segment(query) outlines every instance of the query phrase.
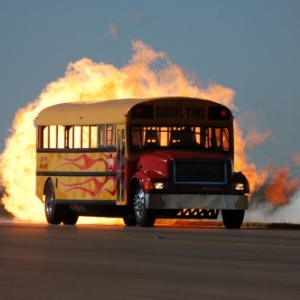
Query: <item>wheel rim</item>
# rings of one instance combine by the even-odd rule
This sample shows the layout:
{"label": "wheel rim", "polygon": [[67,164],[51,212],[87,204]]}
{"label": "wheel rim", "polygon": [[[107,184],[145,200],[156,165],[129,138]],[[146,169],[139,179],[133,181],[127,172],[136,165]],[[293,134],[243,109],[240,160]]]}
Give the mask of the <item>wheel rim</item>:
{"label": "wheel rim", "polygon": [[134,208],[136,215],[138,218],[142,218],[144,216],[145,212],[145,195],[142,189],[140,187],[137,193],[134,198]]}

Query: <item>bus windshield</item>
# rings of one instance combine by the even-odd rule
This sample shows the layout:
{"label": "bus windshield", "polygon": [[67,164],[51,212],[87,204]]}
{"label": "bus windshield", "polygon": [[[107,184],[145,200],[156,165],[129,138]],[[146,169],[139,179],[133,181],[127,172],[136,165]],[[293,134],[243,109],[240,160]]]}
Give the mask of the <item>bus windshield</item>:
{"label": "bus windshield", "polygon": [[206,126],[164,126],[132,125],[130,131],[130,140],[131,150],[134,152],[149,149],[204,149],[216,151],[227,152],[231,152],[230,145],[230,131],[228,127]]}

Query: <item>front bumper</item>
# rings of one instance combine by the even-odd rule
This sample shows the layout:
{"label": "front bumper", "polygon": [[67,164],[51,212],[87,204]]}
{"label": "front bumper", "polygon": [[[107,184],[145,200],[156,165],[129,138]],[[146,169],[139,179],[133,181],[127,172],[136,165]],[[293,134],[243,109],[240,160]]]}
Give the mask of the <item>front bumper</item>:
{"label": "front bumper", "polygon": [[237,195],[197,194],[145,194],[146,206],[147,209],[210,209],[239,210],[243,210],[248,209],[248,195]]}

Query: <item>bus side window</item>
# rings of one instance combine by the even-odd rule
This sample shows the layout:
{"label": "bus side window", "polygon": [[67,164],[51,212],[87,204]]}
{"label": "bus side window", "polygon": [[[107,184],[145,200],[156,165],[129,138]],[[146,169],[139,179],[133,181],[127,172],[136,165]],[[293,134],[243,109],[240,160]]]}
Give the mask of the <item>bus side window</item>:
{"label": "bus side window", "polygon": [[97,148],[97,126],[93,125],[91,125],[90,128],[90,148]]}
{"label": "bus side window", "polygon": [[82,125],[84,126],[81,126],[81,147],[84,148],[89,148],[90,146],[90,127],[86,125]]}
{"label": "bus side window", "polygon": [[49,141],[48,148],[57,148],[57,126],[53,125],[50,125],[49,128]]}
{"label": "bus side window", "polygon": [[107,124],[109,125],[98,125],[98,147],[101,148],[107,147],[111,147],[115,146],[115,125],[111,124]]}
{"label": "bus side window", "polygon": [[73,148],[79,148],[83,147],[81,145],[81,126],[76,125],[76,126],[73,127],[73,131],[72,135],[73,139],[72,144]]}
{"label": "bus side window", "polygon": [[73,127],[71,126],[65,126],[64,135],[64,148],[73,148]]}
{"label": "bus side window", "polygon": [[55,148],[64,148],[64,143],[65,127],[63,126],[58,125],[60,126],[56,126],[55,130],[56,132],[56,139]]}
{"label": "bus side window", "polygon": [[115,146],[115,141],[114,132],[115,126],[113,125],[106,125],[106,146]]}
{"label": "bus side window", "polygon": [[37,137],[37,148],[45,148],[46,145],[45,144],[44,136],[45,136],[44,134],[46,126],[38,126]]}
{"label": "bus side window", "polygon": [[100,148],[105,147],[105,125],[98,125],[98,147]]}

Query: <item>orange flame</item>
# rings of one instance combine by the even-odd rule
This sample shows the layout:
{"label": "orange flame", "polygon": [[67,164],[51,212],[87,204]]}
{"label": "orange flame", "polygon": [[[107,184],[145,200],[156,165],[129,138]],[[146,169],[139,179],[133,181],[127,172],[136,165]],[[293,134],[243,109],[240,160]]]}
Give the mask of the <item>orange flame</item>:
{"label": "orange flame", "polygon": [[[46,107],[63,102],[100,101],[106,99],[141,97],[170,96],[189,96],[210,99],[226,105],[232,109],[236,110],[233,100],[235,92],[231,89],[218,84],[212,84],[203,89],[193,73],[187,73],[177,65],[170,62],[166,54],[162,52],[156,52],[140,41],[133,41],[132,45],[134,54],[127,65],[119,69],[111,65],[93,62],[86,58],[81,59],[68,65],[65,76],[49,84],[36,100],[25,108],[19,110],[16,115],[12,127],[11,134],[6,140],[6,146],[0,160],[0,171],[2,175],[2,183],[6,189],[7,195],[2,200],[7,211],[11,212],[17,219],[25,221],[40,222],[45,222],[42,202],[35,196],[35,147],[36,135],[33,121],[38,113]],[[252,190],[262,183],[254,164],[249,164],[245,152],[245,144],[241,131],[236,123],[236,150],[235,169],[243,171],[250,181]],[[94,218],[90,219],[95,222]]]}
{"label": "orange flame", "polygon": [[287,167],[280,169],[273,166],[269,166],[270,172],[273,176],[273,180],[271,184],[267,186],[264,191],[266,198],[275,204],[280,205],[284,205],[288,203],[288,201],[295,193],[299,188],[300,183],[300,179],[295,178],[293,179],[289,178],[290,173],[290,169]]}
{"label": "orange flame", "polygon": [[246,141],[243,137],[242,131],[239,128],[238,124],[235,124],[235,158],[234,162],[235,166],[235,170],[241,170],[246,176],[248,180],[250,185],[250,190],[252,194],[255,190],[256,190],[262,185],[264,184],[264,179],[268,177],[268,172],[263,170],[257,170],[255,164],[253,163],[248,162],[245,150],[246,146]]}
{"label": "orange flame", "polygon": [[252,124],[251,127],[250,126],[249,131],[247,141],[247,149],[252,149],[258,145],[259,145],[265,141],[268,138],[272,137],[272,135],[271,131],[259,132],[257,130]]}
{"label": "orange flame", "polygon": [[256,125],[261,123],[261,118],[257,113],[252,111],[253,112],[249,112],[243,113],[243,115],[239,117],[239,119],[243,124],[247,124],[246,126],[244,125],[242,129],[246,135],[245,139],[246,143],[246,148],[248,149],[252,149],[266,141],[268,139],[273,139],[273,136],[271,131],[270,130],[262,131],[263,130],[258,131],[258,126]]}

